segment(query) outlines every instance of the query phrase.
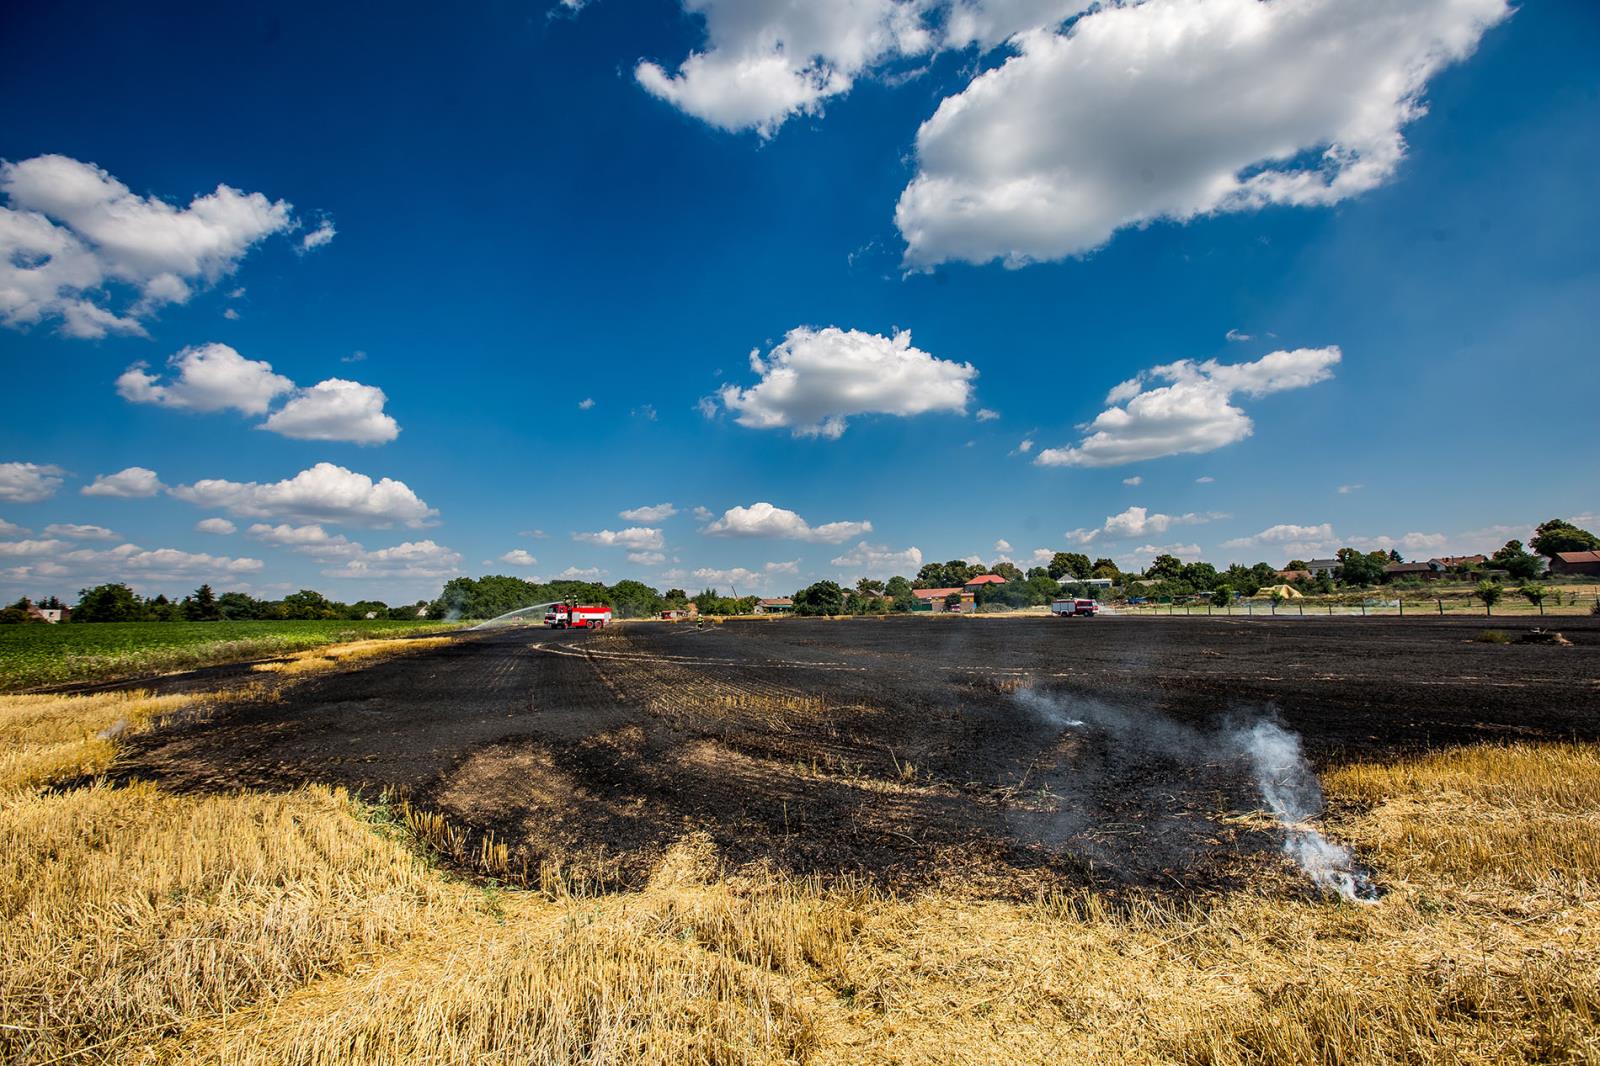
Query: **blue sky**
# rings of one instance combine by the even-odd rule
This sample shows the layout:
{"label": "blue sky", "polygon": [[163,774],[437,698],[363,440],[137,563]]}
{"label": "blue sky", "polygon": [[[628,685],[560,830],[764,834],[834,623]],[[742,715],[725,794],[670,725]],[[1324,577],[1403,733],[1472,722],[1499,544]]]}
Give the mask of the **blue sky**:
{"label": "blue sky", "polygon": [[636,577],[656,585],[782,593],[815,578],[910,572],[922,561],[1082,550],[1137,567],[1160,549],[1227,563],[1394,543],[1408,557],[1493,548],[1543,518],[1597,513],[1600,280],[1593,174],[1600,172],[1600,14],[1579,0],[1506,7],[1498,0],[1158,0],[1090,9],[1062,0],[853,0],[789,8],[772,0],[593,0],[586,4],[250,10],[51,4],[11,5],[1,31],[0,242],[0,351],[12,416],[0,442],[0,597],[63,595],[105,578],[178,594],[203,581],[272,595],[310,585],[346,599],[430,597],[452,573]]}

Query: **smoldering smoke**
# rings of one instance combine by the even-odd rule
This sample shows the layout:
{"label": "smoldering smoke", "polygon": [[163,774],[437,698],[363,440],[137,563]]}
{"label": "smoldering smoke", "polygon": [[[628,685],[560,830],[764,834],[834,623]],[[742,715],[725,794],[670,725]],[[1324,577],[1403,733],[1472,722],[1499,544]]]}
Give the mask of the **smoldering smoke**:
{"label": "smoldering smoke", "polygon": [[1329,840],[1311,824],[1326,808],[1320,783],[1304,756],[1300,737],[1271,716],[1257,716],[1214,732],[1205,733],[1153,711],[1136,714],[1093,699],[1073,699],[1034,689],[1017,691],[1016,701],[1045,726],[1062,731],[1089,729],[1124,755],[1169,759],[1195,766],[1205,763],[1242,762],[1248,769],[1265,806],[1285,832],[1283,850],[1321,890],[1351,901],[1368,902],[1377,899],[1377,890],[1369,878],[1358,869],[1351,849]]}

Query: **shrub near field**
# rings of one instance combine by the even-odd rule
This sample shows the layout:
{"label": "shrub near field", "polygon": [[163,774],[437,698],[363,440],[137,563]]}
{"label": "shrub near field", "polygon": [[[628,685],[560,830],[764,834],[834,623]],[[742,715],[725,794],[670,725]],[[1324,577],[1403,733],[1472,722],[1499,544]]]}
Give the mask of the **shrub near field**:
{"label": "shrub near field", "polygon": [[336,620],[272,621],[150,622],[0,626],[0,692],[89,680],[100,681],[288,653],[343,641],[400,636],[454,628],[445,622],[381,620]]}

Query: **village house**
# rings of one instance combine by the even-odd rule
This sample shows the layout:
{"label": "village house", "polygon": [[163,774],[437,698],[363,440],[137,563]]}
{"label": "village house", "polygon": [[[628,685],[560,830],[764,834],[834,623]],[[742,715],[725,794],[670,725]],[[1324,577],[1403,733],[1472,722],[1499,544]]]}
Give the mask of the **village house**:
{"label": "village house", "polygon": [[1384,567],[1384,577],[1388,580],[1416,578],[1414,579],[1431,580],[1443,576],[1446,569],[1435,562],[1402,562],[1389,564]]}
{"label": "village house", "polygon": [[792,597],[779,597],[762,599],[758,600],[754,608],[754,613],[760,614],[777,613],[792,613],[794,609],[794,603]]}
{"label": "village house", "polygon": [[1600,576],[1600,551],[1576,551],[1574,552],[1557,552],[1550,562],[1549,571],[1552,575],[1561,574],[1570,574]]}

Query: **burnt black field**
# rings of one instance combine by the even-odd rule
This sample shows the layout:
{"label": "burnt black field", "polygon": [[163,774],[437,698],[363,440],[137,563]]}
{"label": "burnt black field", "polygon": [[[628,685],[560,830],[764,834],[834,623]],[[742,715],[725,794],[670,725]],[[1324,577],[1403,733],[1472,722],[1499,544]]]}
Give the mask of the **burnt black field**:
{"label": "burnt black field", "polygon": [[[821,878],[856,877],[896,890],[936,882],[1003,897],[1074,885],[1205,892],[1284,872],[1277,828],[1250,814],[1261,806],[1256,784],[1219,738],[1265,716],[1298,733],[1315,768],[1461,745],[1600,737],[1600,619],[1559,619],[1570,645],[1477,643],[1481,622],[1420,619],[912,619],[739,621],[716,625],[634,623],[599,632],[551,632],[527,625],[462,635],[445,645],[299,681],[269,699],[242,699],[130,740],[121,775],[154,778],[177,790],[280,789],[321,781],[438,810],[475,837],[491,833],[531,867],[553,861],[607,888],[640,884],[667,846],[690,831],[708,833],[731,868],[754,864]],[[1530,627],[1495,622],[1515,639]]]}

